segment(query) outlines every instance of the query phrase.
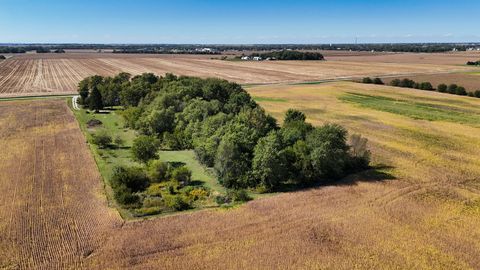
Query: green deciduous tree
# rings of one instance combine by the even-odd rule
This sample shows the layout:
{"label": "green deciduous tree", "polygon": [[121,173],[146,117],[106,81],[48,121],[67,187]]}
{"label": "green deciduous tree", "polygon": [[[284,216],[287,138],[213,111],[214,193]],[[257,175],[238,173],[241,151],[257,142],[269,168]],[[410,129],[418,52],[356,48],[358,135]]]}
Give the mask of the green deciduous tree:
{"label": "green deciduous tree", "polygon": [[250,172],[250,160],[247,153],[243,152],[239,143],[231,136],[225,136],[220,143],[216,154],[214,167],[221,184],[228,188],[243,188],[249,185],[249,177],[248,173]]}
{"label": "green deciduous tree", "polygon": [[292,109],[288,109],[285,115],[284,121],[284,125],[287,125],[292,122],[296,121],[300,121],[304,122],[306,119],[306,117],[304,113],[298,110]]}
{"label": "green deciduous tree", "polygon": [[271,131],[267,136],[260,139],[254,150],[254,154],[252,168],[253,176],[259,181],[258,183],[269,190],[273,189],[279,186],[281,182],[288,180],[287,166],[287,162],[284,151],[284,146],[282,142],[282,137],[279,131]]}
{"label": "green deciduous tree", "polygon": [[445,84],[439,84],[437,88],[438,92],[442,92],[443,93],[447,92],[448,86]]}
{"label": "green deciduous tree", "polygon": [[160,182],[167,181],[170,179],[171,175],[171,167],[168,163],[160,161],[161,160],[153,160],[148,163],[147,170],[147,174],[149,178],[152,182]]}
{"label": "green deciduous tree", "polygon": [[90,94],[88,99],[89,103],[89,109],[92,110],[93,110],[98,113],[102,108],[103,110],[103,103],[101,94],[97,87],[98,86],[93,86],[93,87]]}
{"label": "green deciduous tree", "polygon": [[139,136],[139,137],[135,139],[132,146],[131,151],[135,160],[139,161],[143,163],[147,163],[150,160],[158,158],[158,146],[159,144],[158,139],[152,136]]}

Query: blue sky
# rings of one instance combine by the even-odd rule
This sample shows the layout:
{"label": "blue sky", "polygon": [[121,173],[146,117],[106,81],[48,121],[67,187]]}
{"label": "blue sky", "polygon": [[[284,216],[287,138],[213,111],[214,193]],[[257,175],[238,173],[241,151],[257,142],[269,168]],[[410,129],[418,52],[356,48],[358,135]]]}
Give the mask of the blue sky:
{"label": "blue sky", "polygon": [[263,0],[224,1],[216,0],[177,0],[171,1],[133,0],[0,0],[0,43],[59,43],[197,43],[230,44],[277,43],[353,43],[356,36],[361,43],[376,42],[480,42],[480,0],[393,0],[389,1],[367,0],[320,1],[302,0]]}

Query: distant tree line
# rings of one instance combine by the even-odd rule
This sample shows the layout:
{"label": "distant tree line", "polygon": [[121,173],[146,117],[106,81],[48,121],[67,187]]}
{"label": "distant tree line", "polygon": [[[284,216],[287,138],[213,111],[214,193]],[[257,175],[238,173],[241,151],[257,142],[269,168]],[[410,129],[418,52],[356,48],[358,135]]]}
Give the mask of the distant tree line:
{"label": "distant tree line", "polygon": [[[459,44],[455,43],[408,43],[400,44],[394,43],[392,44],[389,43],[385,44],[264,44],[242,45],[208,45],[208,47],[212,49],[217,53],[229,51],[265,51],[298,50],[304,51],[307,50],[311,51],[318,50],[340,50],[363,51],[392,52],[422,52],[426,53],[439,52],[445,52],[454,50],[463,51],[473,47],[480,47],[478,43]],[[173,53],[189,52],[202,53],[197,51],[197,49],[203,49],[206,45],[196,44],[130,44],[124,45],[104,44],[20,44],[18,45],[10,45],[0,46],[0,53],[23,53],[38,49],[41,47],[54,50],[59,48],[68,49],[86,49],[101,50],[106,49],[115,50],[116,53],[164,53],[168,52]]]}
{"label": "distant tree line", "polygon": [[256,53],[251,55],[252,57],[259,56],[257,57],[262,57],[263,59],[267,59],[269,58],[279,60],[324,60],[324,57],[321,53],[317,52],[304,52],[289,50],[283,50],[281,51],[276,51],[265,53]]}
{"label": "distant tree line", "polygon": [[206,55],[219,55],[222,53],[219,51],[202,51],[187,49],[162,50],[155,48],[150,48],[136,49],[133,48],[129,49],[117,49],[113,50],[113,53],[120,54],[185,54]]}
{"label": "distant tree line", "polygon": [[[399,79],[395,79],[390,82],[390,86],[416,89],[430,91],[437,91],[442,93],[446,93],[464,96],[467,96],[480,98],[480,90],[472,92],[467,92],[465,87],[454,84],[447,85],[443,84],[438,85],[436,90],[430,82],[424,82],[418,83],[410,79],[406,78],[401,80]],[[374,83],[375,84],[384,84],[382,80],[378,78],[372,79],[368,77],[362,79],[362,83],[370,84]]]}
{"label": "distant tree line", "polygon": [[27,49],[23,47],[6,47],[0,46],[0,53],[26,53]]}
{"label": "distant tree line", "polygon": [[[231,189],[255,188],[268,191],[281,189],[285,185],[308,185],[318,183],[325,183],[342,177],[349,173],[368,168],[370,153],[366,148],[366,139],[356,135],[350,137],[351,144],[346,130],[337,124],[326,124],[320,127],[314,127],[305,121],[307,116],[298,110],[290,110],[286,113],[283,125],[279,127],[275,119],[267,114],[240,85],[219,79],[203,79],[192,77],[178,77],[171,74],[161,77],[148,73],[132,77],[126,73],[121,73],[114,77],[92,76],[80,82],[79,87],[82,102],[94,110],[99,110],[105,106],[124,106],[122,113],[128,127],[135,129],[142,135],[143,140],[155,141],[156,147],[146,147],[152,149],[194,149],[199,161],[209,167],[213,167],[221,184]],[[140,159],[145,162],[154,157],[146,150],[141,150],[138,155],[147,154]]]}

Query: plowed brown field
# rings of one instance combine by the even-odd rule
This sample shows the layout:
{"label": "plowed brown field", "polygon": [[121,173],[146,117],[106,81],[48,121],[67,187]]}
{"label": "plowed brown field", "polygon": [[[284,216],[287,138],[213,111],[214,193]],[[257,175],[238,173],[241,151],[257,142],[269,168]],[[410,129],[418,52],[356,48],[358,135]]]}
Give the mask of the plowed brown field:
{"label": "plowed brown field", "polygon": [[0,96],[8,96],[75,93],[78,82],[89,75],[113,75],[122,71],[136,75],[145,72],[152,72],[160,75],[167,73],[205,77],[218,77],[241,83],[272,83],[316,81],[368,76],[426,74],[470,70],[469,68],[453,65],[445,65],[417,63],[392,63],[364,61],[362,57],[358,60],[353,56],[352,61],[284,61],[264,62],[224,61],[211,59],[207,56],[169,55],[124,55],[104,53],[72,53],[68,54],[29,54],[16,56],[0,63]]}
{"label": "plowed brown field", "polygon": [[122,224],[118,214],[107,206],[103,193],[102,183],[97,168],[73,115],[63,100],[50,101],[0,102],[0,262],[0,269],[54,269],[81,268],[84,260],[102,245],[111,229]]}

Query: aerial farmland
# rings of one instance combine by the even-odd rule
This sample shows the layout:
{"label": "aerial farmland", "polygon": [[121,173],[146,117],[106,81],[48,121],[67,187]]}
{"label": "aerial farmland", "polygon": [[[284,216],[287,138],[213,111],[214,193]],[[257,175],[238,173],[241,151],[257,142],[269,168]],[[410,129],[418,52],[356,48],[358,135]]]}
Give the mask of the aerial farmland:
{"label": "aerial farmland", "polygon": [[472,1],[303,1],[164,1],[23,1],[3,0],[0,9],[0,270],[127,269],[423,269],[480,269],[480,37],[477,32],[479,3]]}

